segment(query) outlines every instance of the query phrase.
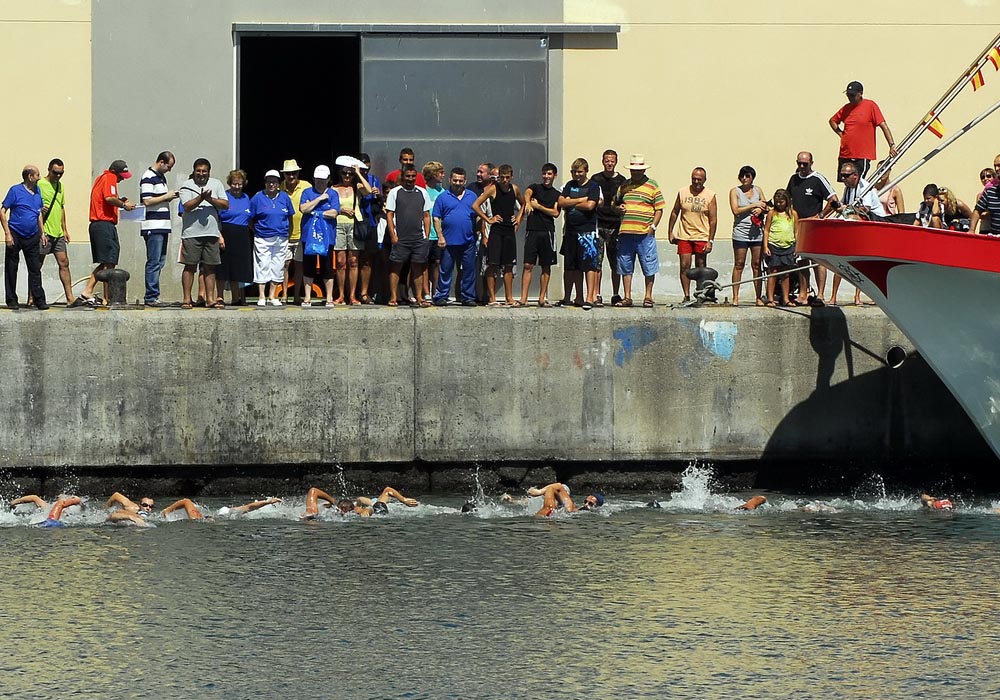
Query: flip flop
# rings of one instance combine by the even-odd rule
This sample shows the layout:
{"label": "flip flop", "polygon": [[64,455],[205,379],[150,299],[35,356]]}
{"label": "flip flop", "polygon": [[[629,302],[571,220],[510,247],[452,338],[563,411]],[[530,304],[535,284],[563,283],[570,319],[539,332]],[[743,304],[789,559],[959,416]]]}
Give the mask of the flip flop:
{"label": "flip flop", "polygon": [[193,308],[193,304],[190,302],[185,302],[181,304],[181,309],[188,310],[189,310]]}
{"label": "flip flop", "polygon": [[[386,305],[392,307],[396,307],[398,306],[398,302],[389,300]],[[336,305],[335,303],[334,306]]]}

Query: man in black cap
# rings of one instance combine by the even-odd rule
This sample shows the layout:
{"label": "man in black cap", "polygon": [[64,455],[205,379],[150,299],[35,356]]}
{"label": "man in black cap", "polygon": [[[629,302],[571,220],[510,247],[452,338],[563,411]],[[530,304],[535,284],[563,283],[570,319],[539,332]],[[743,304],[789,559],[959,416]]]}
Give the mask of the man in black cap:
{"label": "man in black cap", "polygon": [[881,129],[889,147],[890,155],[894,157],[897,153],[894,140],[888,125],[878,105],[874,101],[863,98],[863,85],[857,81],[850,81],[845,91],[848,102],[830,118],[829,125],[840,138],[839,167],[851,161],[862,178],[867,175],[871,161],[877,159],[875,127]]}

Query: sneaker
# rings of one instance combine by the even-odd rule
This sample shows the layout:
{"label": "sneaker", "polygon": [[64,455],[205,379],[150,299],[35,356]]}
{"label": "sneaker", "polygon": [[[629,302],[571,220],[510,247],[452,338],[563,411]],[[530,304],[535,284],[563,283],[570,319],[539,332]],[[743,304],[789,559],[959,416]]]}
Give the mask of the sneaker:
{"label": "sneaker", "polygon": [[268,301],[264,298],[259,298],[256,304],[259,307],[266,307]]}
{"label": "sneaker", "polygon": [[157,299],[150,300],[144,301],[144,306],[149,307],[162,307],[164,304]]}
{"label": "sneaker", "polygon": [[16,302],[8,302],[6,305],[7,308],[11,310],[17,311],[20,307],[18,303]]}
{"label": "sneaker", "polygon": [[43,302],[40,302],[35,304],[35,308],[40,311],[48,310],[50,307],[47,303]]}
{"label": "sneaker", "polygon": [[466,307],[477,307],[478,305],[477,301],[471,300],[467,300],[462,302],[462,305]]}
{"label": "sneaker", "polygon": [[273,298],[271,301],[271,305],[278,307],[282,306],[283,304],[281,300],[277,298]]}

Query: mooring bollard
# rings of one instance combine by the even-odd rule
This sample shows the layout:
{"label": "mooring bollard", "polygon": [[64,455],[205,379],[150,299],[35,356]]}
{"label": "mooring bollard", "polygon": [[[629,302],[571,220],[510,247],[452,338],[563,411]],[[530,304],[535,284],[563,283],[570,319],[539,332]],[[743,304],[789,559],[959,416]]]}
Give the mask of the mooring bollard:
{"label": "mooring bollard", "polygon": [[718,277],[718,273],[715,269],[707,267],[701,268],[692,268],[685,271],[687,278],[696,282],[696,290],[693,296],[698,303],[716,303],[716,298],[715,293],[720,287],[716,281]]}
{"label": "mooring bollard", "polygon": [[127,282],[130,278],[130,273],[124,269],[118,268],[100,270],[95,274],[95,278],[100,282],[106,282],[108,290],[108,298],[107,300],[109,307],[119,306],[127,304]]}

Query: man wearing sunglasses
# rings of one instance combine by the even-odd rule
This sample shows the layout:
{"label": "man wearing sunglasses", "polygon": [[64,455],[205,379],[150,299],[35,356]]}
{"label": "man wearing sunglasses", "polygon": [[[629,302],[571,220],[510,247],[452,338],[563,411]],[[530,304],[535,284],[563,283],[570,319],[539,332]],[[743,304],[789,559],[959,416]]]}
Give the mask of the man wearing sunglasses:
{"label": "man wearing sunglasses", "polygon": [[[791,196],[792,204],[799,221],[825,216],[841,206],[829,180],[822,174],[813,170],[813,155],[809,152],[798,152],[796,159],[796,172],[792,174],[786,188]],[[799,295],[797,299],[789,302],[793,305],[808,305],[809,280],[808,269],[800,273]],[[814,268],[817,285],[816,304],[822,306],[826,277],[826,268],[819,266]]]}
{"label": "man wearing sunglasses", "polygon": [[110,512],[106,518],[106,522],[117,523],[130,523],[142,527],[148,526],[146,520],[152,512],[155,501],[149,497],[141,497],[138,504],[119,492],[115,492],[104,505],[107,510],[119,506]]}

